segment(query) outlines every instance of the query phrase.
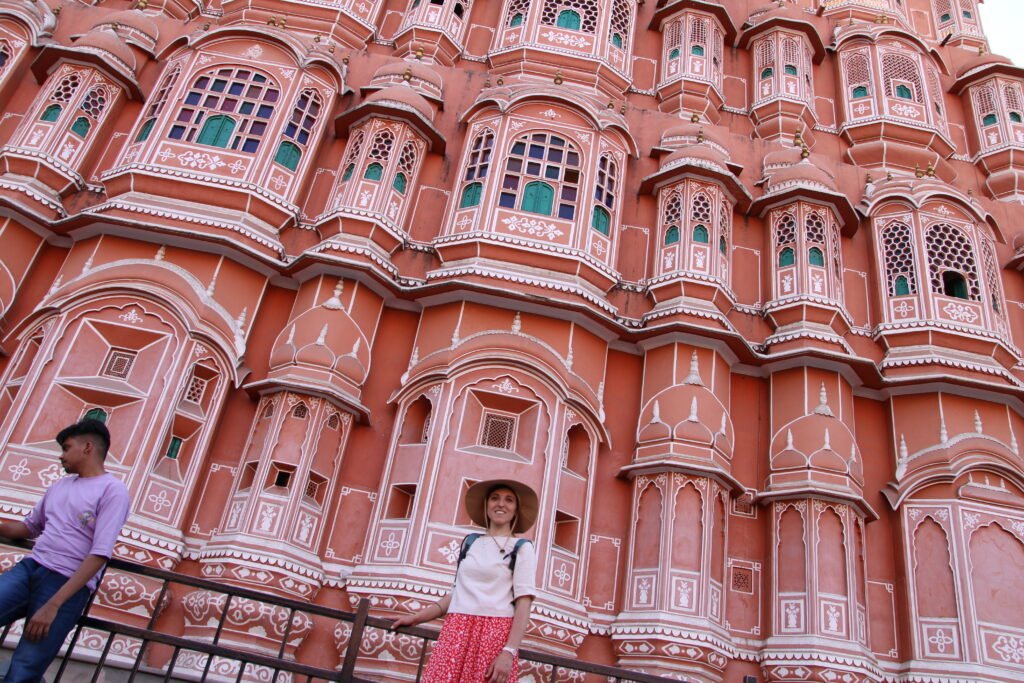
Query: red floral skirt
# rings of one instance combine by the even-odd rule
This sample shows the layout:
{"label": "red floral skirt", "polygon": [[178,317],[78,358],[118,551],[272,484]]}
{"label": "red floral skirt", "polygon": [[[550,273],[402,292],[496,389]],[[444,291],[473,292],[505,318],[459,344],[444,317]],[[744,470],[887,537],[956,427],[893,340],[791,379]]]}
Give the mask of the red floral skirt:
{"label": "red floral skirt", "polygon": [[[434,647],[422,678],[423,683],[485,683],[487,671],[491,664],[501,653],[510,633],[513,619],[509,617],[492,617],[450,613],[445,618],[438,640]],[[508,680],[510,683],[517,680],[519,660],[515,656]]]}

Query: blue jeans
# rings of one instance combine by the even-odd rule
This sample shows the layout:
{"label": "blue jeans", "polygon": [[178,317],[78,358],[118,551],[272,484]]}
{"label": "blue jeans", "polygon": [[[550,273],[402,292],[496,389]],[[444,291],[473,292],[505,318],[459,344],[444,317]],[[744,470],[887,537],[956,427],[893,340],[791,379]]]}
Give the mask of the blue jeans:
{"label": "blue jeans", "polygon": [[[75,625],[88,603],[90,591],[84,586],[66,601],[59,609],[46,637],[33,642],[22,636],[13,654],[3,683],[37,683],[58,653],[67,635]],[[48,569],[27,556],[8,571],[0,575],[0,627],[32,615],[50,599],[67,581],[68,577]]]}

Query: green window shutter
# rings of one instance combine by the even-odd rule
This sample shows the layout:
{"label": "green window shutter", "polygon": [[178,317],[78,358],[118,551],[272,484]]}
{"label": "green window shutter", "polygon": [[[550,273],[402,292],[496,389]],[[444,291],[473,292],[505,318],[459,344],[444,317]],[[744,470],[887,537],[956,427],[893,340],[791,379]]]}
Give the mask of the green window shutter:
{"label": "green window shutter", "polygon": [[522,13],[516,13],[511,19],[508,27],[514,28],[522,25],[524,21],[524,17]]}
{"label": "green window shutter", "polygon": [[998,120],[996,114],[989,114],[984,116],[982,122],[983,126],[991,126],[996,124]]}
{"label": "green window shutter", "polygon": [[727,244],[726,240],[723,235],[719,240],[719,250],[722,255],[727,254]]}
{"label": "green window shutter", "polygon": [[579,30],[581,26],[581,17],[577,12],[570,10],[562,10],[557,17],[556,27],[572,30]]}
{"label": "green window shutter", "polygon": [[342,181],[347,181],[352,177],[355,168],[355,164],[349,164],[346,168],[344,172],[342,177]]}
{"label": "green window shutter", "polygon": [[909,282],[905,276],[901,275],[896,277],[893,288],[894,294],[897,296],[904,296],[910,294]]}
{"label": "green window shutter", "polygon": [[945,23],[950,21],[952,16],[948,13],[943,13],[940,17],[940,22]]}
{"label": "green window shutter", "polygon": [[83,138],[87,136],[91,126],[90,121],[85,117],[78,117],[73,124],[71,128],[71,131]]}
{"label": "green window shutter", "polygon": [[177,437],[171,437],[168,447],[165,453],[165,457],[169,459],[175,460],[177,459],[183,442],[181,438]]}
{"label": "green window shutter", "polygon": [[62,106],[55,104],[46,107],[39,120],[52,122],[56,121],[59,117],[62,111]]}
{"label": "green window shutter", "polygon": [[276,154],[274,161],[284,167],[292,171],[295,171],[301,158],[301,151],[297,145],[288,141],[283,141],[280,145]]}
{"label": "green window shutter", "polygon": [[374,162],[369,165],[365,170],[363,178],[368,180],[379,181],[383,175],[383,167],[380,163]]}
{"label": "green window shutter", "polygon": [[774,73],[772,68],[769,67],[762,70],[760,77],[762,80],[772,78]]}
{"label": "green window shutter", "polygon": [[905,85],[896,85],[895,92],[896,97],[903,99],[912,100],[913,98],[913,93],[911,89]]}
{"label": "green window shutter", "polygon": [[550,216],[552,212],[554,194],[554,190],[552,186],[540,181],[535,181],[526,185],[524,190],[521,208],[524,211]]}
{"label": "green window shutter", "polygon": [[459,209],[462,209],[477,206],[480,204],[482,192],[482,184],[478,182],[468,184],[464,189],[461,196]]}
{"label": "green window shutter", "polygon": [[793,266],[795,263],[795,253],[793,249],[789,247],[785,247],[779,254],[778,259],[778,267],[784,267]]}
{"label": "green window shutter", "polygon": [[1016,123],[1022,123],[1022,117],[1020,113],[1016,112],[1010,112],[1009,115],[1010,121]]}
{"label": "green window shutter", "polygon": [[824,255],[821,249],[817,247],[811,247],[808,252],[808,261],[810,265],[822,267],[824,266]]}
{"label": "green window shutter", "polygon": [[592,218],[591,227],[607,237],[610,233],[610,214],[602,207],[595,207]]}
{"label": "green window shutter", "polygon": [[678,59],[680,56],[680,50],[677,48],[673,48],[669,53],[669,59]]}
{"label": "green window shutter", "polygon": [[790,64],[784,65],[784,73],[787,75],[795,76],[799,74],[796,66]]}
{"label": "green window shutter", "polygon": [[108,415],[103,409],[99,408],[92,408],[85,413],[83,419],[88,419],[95,420],[106,423]]}
{"label": "green window shutter", "polygon": [[679,243],[680,239],[680,232],[678,226],[670,226],[666,232],[665,237],[664,243],[666,246],[674,244]]}
{"label": "green window shutter", "polygon": [[709,242],[709,234],[707,228],[701,224],[694,227],[692,234],[692,240],[696,243],[703,243],[705,244]]}
{"label": "green window shutter", "polygon": [[136,139],[136,142],[142,142],[148,139],[156,122],[156,117],[148,119],[144,122]]}
{"label": "green window shutter", "polygon": [[692,55],[697,56],[705,56],[705,48],[699,44],[692,46],[690,51]]}
{"label": "green window shutter", "polygon": [[229,144],[236,125],[236,122],[230,117],[222,115],[217,115],[207,119],[202,128],[196,142],[200,144],[223,148],[227,148]]}
{"label": "green window shutter", "polygon": [[868,90],[866,86],[858,86],[852,89],[852,97],[855,99],[867,97],[869,96]]}
{"label": "green window shutter", "polygon": [[406,176],[402,173],[397,173],[393,181],[393,188],[400,193],[404,195],[406,191],[407,185],[407,180]]}
{"label": "green window shutter", "polygon": [[623,39],[620,33],[614,33],[611,37],[611,44],[617,48],[623,48]]}

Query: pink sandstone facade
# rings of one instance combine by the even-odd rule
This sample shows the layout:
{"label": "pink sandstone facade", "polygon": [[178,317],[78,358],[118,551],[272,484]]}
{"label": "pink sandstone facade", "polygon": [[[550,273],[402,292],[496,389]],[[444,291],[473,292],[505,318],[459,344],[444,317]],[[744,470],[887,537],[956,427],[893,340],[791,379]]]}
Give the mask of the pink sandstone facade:
{"label": "pink sandstone facade", "polygon": [[[416,609],[450,585],[458,540],[470,529],[459,498],[474,480],[516,476],[540,492],[538,595],[529,646],[696,682],[1018,681],[1024,679],[1024,286],[1024,70],[987,53],[976,0],[281,0],[110,0],[96,6],[72,0],[0,0],[0,514],[20,517],[58,475],[52,438],[59,427],[87,415],[104,418],[117,438],[109,466],[130,485],[134,507],[117,555],[138,562],[346,609],[365,597],[382,616]],[[176,590],[158,623],[164,631],[208,639],[225,604],[222,594]],[[287,611],[247,602],[228,613],[223,640],[263,648],[286,631]],[[137,624],[156,607],[156,585],[113,572],[99,600],[102,614]],[[287,655],[333,667],[348,632],[300,615],[289,633]],[[359,671],[382,680],[410,680],[419,645],[403,637],[369,641]],[[178,672],[203,668],[183,657]]]}

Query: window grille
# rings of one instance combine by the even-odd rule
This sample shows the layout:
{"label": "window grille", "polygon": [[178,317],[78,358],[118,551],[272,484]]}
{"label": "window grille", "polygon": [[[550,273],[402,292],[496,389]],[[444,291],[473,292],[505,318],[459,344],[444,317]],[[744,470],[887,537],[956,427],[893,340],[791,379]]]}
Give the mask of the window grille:
{"label": "window grille", "polygon": [[355,135],[351,138],[343,167],[344,169],[342,178],[342,182],[349,180],[355,167],[356,162],[360,156],[365,139],[365,133],[362,131],[357,131]]}
{"label": "window grille", "polygon": [[[917,282],[912,233],[910,226],[900,222],[892,222],[881,233],[885,265],[885,270],[888,292],[890,296],[898,296],[917,293]],[[908,291],[900,292],[896,282],[901,278]]]}
{"label": "window grille", "polygon": [[394,142],[394,135],[389,131],[384,130],[378,133],[374,138],[368,154],[368,159],[387,161],[390,157]]}
{"label": "window grille", "polygon": [[201,403],[205,393],[208,382],[206,379],[193,375],[190,380],[189,385],[185,394],[185,400],[196,404]]}
{"label": "window grille", "polygon": [[506,21],[506,26],[511,28],[522,25],[529,12],[531,0],[514,0],[509,3]]}
{"label": "window grille", "polygon": [[707,19],[694,17],[690,20],[689,29],[689,42],[691,46],[699,45],[705,48],[707,44],[708,24]]}
{"label": "window grille", "polygon": [[621,48],[627,43],[631,34],[632,13],[631,4],[625,0],[615,0],[613,4],[610,24],[611,28],[611,34],[621,36],[624,44],[616,46]]}
{"label": "window grille", "polygon": [[814,243],[823,245],[826,244],[826,226],[820,215],[816,213],[811,213],[806,217],[805,224],[805,238],[808,243]]}
{"label": "window grille", "polygon": [[171,91],[180,75],[181,69],[179,65],[175,65],[164,77],[146,110],[146,116],[135,142],[142,142],[148,138],[157,119],[165,107]]}
{"label": "window grille", "polygon": [[291,116],[284,129],[284,136],[292,141],[291,147],[286,147],[284,142],[279,149],[279,157],[282,156],[280,150],[289,149],[291,150],[279,163],[294,171],[297,167],[303,149],[307,146],[322,107],[319,93],[311,88],[302,92],[293,108]]}
{"label": "window grille", "polygon": [[698,222],[709,223],[712,221],[713,217],[710,201],[704,193],[697,193],[694,197],[691,204],[691,219]]}
{"label": "window grille", "polygon": [[967,235],[960,229],[946,223],[939,223],[929,227],[926,233],[926,242],[930,280],[933,293],[943,294],[945,290],[943,275],[951,271],[961,274],[967,281],[967,298],[976,301],[981,300],[981,296],[974,250]]}
{"label": "window grille", "polygon": [[338,413],[332,413],[329,417],[327,421],[326,426],[330,429],[334,430],[338,430],[340,426],[340,419]]}
{"label": "window grille", "polygon": [[783,63],[795,67],[800,67],[800,54],[799,45],[797,41],[791,38],[785,38],[782,43]]}
{"label": "window grille", "polygon": [[229,67],[210,71],[197,77],[187,94],[169,133],[169,139],[208,144],[248,153],[256,152],[269,126],[280,92],[274,82],[261,73],[248,68]]}
{"label": "window grille", "polygon": [[1020,86],[1017,84],[1010,84],[1003,87],[1003,96],[1007,109],[1019,113],[1024,109],[1022,106],[1022,99]]}
{"label": "window grille", "polygon": [[265,408],[262,415],[262,419],[267,419],[271,418],[274,414],[274,403],[268,403]]}
{"label": "window grille", "polygon": [[482,427],[480,441],[481,445],[504,450],[511,450],[514,436],[516,421],[514,417],[492,414],[485,414]]}
{"label": "window grille", "polygon": [[485,178],[488,174],[495,136],[493,132],[488,129],[480,133],[473,142],[464,177],[465,181],[479,180]]}
{"label": "window grille", "polygon": [[666,230],[664,243],[666,246],[671,244],[678,243],[680,238],[679,229],[682,218],[682,203],[680,194],[677,192],[673,192],[666,202],[662,217],[662,225],[666,226]]}
{"label": "window grille", "polygon": [[616,184],[617,174],[617,168],[615,163],[611,156],[606,154],[601,156],[598,167],[597,180],[595,190],[595,201],[608,209],[614,209],[615,196],[617,192]]}
{"label": "window grille", "polygon": [[889,53],[882,56],[882,68],[886,97],[899,97],[898,91],[899,85],[910,84],[910,99],[918,103],[923,103],[923,92],[921,76],[919,65],[910,56]]}
{"label": "window grille", "polygon": [[731,573],[731,587],[733,591],[748,594],[753,594],[753,573],[752,569],[744,567],[737,567],[733,566]]}
{"label": "window grille", "polygon": [[997,314],[1001,314],[1002,309],[1001,300],[1002,302],[1001,282],[994,251],[992,241],[988,239],[981,239],[982,247],[985,282],[987,289],[990,294],[990,304],[993,311]]}
{"label": "window grille", "polygon": [[722,236],[728,241],[731,237],[731,209],[728,203],[723,200],[720,205],[719,216],[720,231]]}
{"label": "window grille", "polygon": [[[864,89],[864,96],[867,96],[871,84],[870,67],[868,59],[864,54],[858,53],[848,56],[844,61],[844,73],[847,81],[846,85],[852,92],[860,88]],[[859,96],[854,93],[854,97]]]}
{"label": "window grille", "polygon": [[775,243],[777,248],[795,244],[796,240],[796,222],[792,214],[786,213],[781,216],[777,221],[775,227]]}
{"label": "window grille", "polygon": [[592,34],[596,31],[598,12],[598,0],[545,0],[541,16],[541,23],[550,26],[561,26],[558,19],[566,12],[574,12],[579,18],[579,26],[576,30]]}
{"label": "window grille", "polygon": [[673,48],[678,49],[682,44],[682,20],[678,20],[667,25],[665,33],[665,45],[667,50],[671,52]]}
{"label": "window grille", "polygon": [[950,0],[935,0],[935,10],[939,26],[942,26],[951,22],[952,22],[952,9]]}
{"label": "window grille", "polygon": [[408,179],[412,179],[417,160],[417,154],[415,144],[411,141],[407,141],[403,147],[399,159],[399,173],[404,175]]}
{"label": "window grille", "polygon": [[940,119],[944,117],[942,105],[943,101],[943,91],[940,85],[937,70],[930,67],[927,70],[927,79],[929,96],[933,104],[935,111]]}
{"label": "window grille", "polygon": [[760,42],[755,51],[756,68],[756,72],[760,74],[767,68],[773,67],[775,62],[775,46],[773,38],[767,38]]}
{"label": "window grille", "polygon": [[308,416],[308,408],[304,403],[300,402],[296,404],[291,412],[292,417],[299,419],[306,419]]}
{"label": "window grille", "polygon": [[983,126],[993,125],[996,121],[989,123],[985,122],[989,116],[995,117],[996,107],[995,89],[990,85],[985,85],[974,90],[972,96],[975,112]]}
{"label": "window grille", "polygon": [[[519,208],[526,210],[541,208],[549,192],[543,186],[549,187],[557,218],[571,220],[575,218],[580,177],[580,155],[574,146],[563,138],[549,133],[537,132],[523,136],[514,143],[507,159],[499,205],[506,208]],[[544,179],[542,183],[528,181],[532,178]],[[524,206],[528,198],[532,208]]]}
{"label": "window grille", "polygon": [[111,349],[107,355],[101,372],[101,376],[110,377],[120,379],[127,379],[129,375],[137,355],[134,351],[115,349]]}
{"label": "window grille", "polygon": [[64,77],[56,86],[50,97],[51,100],[59,102],[69,102],[71,98],[77,90],[80,84],[80,78],[77,73],[73,73]]}

